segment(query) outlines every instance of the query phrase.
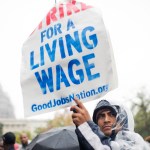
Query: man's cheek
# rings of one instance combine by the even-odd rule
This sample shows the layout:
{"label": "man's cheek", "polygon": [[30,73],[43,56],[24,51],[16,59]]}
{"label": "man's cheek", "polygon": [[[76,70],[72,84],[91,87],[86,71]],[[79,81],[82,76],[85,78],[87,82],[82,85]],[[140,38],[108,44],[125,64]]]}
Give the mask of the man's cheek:
{"label": "man's cheek", "polygon": [[99,121],[98,120],[98,125],[102,131],[103,122]]}

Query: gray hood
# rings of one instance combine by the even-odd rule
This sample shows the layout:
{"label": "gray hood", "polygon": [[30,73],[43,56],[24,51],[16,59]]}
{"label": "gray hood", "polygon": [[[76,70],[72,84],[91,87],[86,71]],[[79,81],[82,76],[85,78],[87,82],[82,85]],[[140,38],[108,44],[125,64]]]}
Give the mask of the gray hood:
{"label": "gray hood", "polygon": [[114,125],[113,130],[117,130],[117,128],[121,126],[122,130],[127,130],[134,131],[134,121],[133,116],[130,110],[126,108],[126,107],[122,105],[117,102],[115,104],[115,101],[105,100],[101,100],[97,105],[94,111],[93,116],[93,120],[96,124],[97,122],[97,121],[96,117],[97,113],[100,109],[107,108],[108,108],[113,111],[116,115],[116,117],[117,123]]}

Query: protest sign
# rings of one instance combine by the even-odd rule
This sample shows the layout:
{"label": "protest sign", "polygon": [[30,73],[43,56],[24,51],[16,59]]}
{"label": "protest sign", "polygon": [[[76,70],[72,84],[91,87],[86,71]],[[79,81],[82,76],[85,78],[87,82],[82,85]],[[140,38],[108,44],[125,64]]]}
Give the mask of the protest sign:
{"label": "protest sign", "polygon": [[96,99],[104,95],[113,89],[117,87],[117,77],[114,58],[112,49],[109,37],[103,22],[102,16],[99,10],[82,2],[70,1],[72,2],[61,3],[57,4],[52,8],[30,36],[23,45],[22,52],[21,79],[21,83],[24,105],[25,116],[30,116],[47,112],[70,106],[73,100],[75,96],[83,102],[85,102]]}

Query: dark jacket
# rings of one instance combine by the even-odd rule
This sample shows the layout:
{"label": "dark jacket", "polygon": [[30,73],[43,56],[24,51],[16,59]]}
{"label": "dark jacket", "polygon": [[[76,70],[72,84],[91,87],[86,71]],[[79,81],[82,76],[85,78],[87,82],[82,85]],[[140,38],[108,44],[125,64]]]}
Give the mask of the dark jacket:
{"label": "dark jacket", "polygon": [[[110,137],[106,137],[100,130],[97,124],[96,124],[92,121],[88,121],[87,123],[91,129],[93,133],[97,135],[101,141],[102,145],[106,145],[110,147],[110,142],[111,138]],[[81,150],[94,150],[94,149],[86,138],[82,134],[79,128],[75,128],[77,129],[75,130],[80,144]],[[90,133],[89,134],[89,135],[87,136],[92,137]]]}

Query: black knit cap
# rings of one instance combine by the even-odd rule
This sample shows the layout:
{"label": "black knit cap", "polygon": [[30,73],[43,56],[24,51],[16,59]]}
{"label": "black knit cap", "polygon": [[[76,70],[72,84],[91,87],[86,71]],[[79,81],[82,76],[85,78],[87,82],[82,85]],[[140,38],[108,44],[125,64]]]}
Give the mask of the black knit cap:
{"label": "black knit cap", "polygon": [[104,109],[108,109],[112,111],[115,115],[117,115],[117,111],[118,112],[116,107],[115,106],[110,104],[107,100],[101,100],[97,105],[94,111],[93,116],[93,120],[97,125],[97,117],[96,119],[97,113],[98,111]]}
{"label": "black knit cap", "polygon": [[7,145],[11,144],[15,144],[15,140],[16,140],[15,134],[11,132],[8,132],[6,133],[2,136],[4,144],[9,144]]}

